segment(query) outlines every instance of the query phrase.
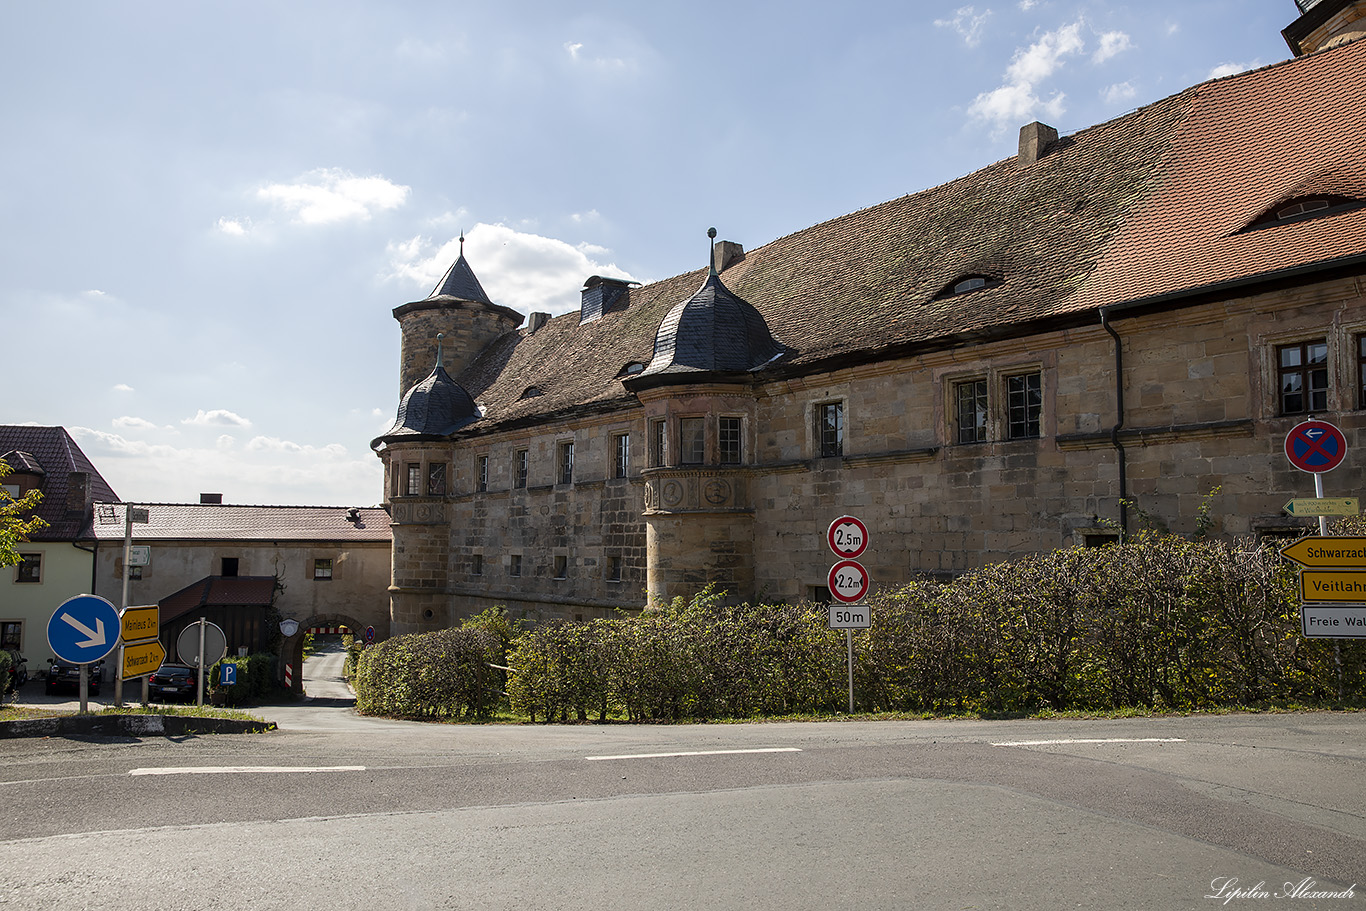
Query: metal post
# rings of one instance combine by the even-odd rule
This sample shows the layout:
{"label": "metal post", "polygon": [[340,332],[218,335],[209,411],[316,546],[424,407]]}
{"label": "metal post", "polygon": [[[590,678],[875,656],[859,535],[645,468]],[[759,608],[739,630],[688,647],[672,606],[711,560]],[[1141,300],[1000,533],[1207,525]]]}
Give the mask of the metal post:
{"label": "metal post", "polygon": [[197,662],[198,670],[197,701],[197,706],[203,706],[203,700],[204,686],[205,630],[206,618],[201,617],[199,621],[199,642]]}
{"label": "metal post", "polygon": [[848,672],[848,711],[851,715],[854,711],[854,693],[853,670],[853,656],[852,633],[852,629],[846,629],[847,660]]}
{"label": "metal post", "polygon": [[88,664],[83,663],[79,665],[79,711],[83,714],[88,712]]}
{"label": "metal post", "polygon": [[[1321,500],[1324,496],[1323,477],[1322,472],[1314,472],[1315,496]],[[1320,535],[1325,537],[1329,535],[1328,528],[1328,518],[1321,514],[1318,518]]]}
{"label": "metal post", "polygon": [[[131,553],[132,527],[132,505],[125,502],[125,531],[123,553],[123,568],[122,591],[120,605],[121,611],[126,610],[128,606],[129,594],[129,565]],[[115,692],[115,706],[123,708],[123,687],[124,645],[121,638],[118,649],[114,684]]]}

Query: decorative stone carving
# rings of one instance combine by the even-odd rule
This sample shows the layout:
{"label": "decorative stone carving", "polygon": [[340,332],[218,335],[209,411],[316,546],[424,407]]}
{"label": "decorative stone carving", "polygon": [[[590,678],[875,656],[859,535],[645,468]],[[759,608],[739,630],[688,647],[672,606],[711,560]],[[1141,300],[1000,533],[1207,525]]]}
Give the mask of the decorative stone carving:
{"label": "decorative stone carving", "polygon": [[645,480],[645,510],[647,514],[703,512],[753,512],[753,507],[749,500],[748,473],[743,470],[710,469],[655,469]]}

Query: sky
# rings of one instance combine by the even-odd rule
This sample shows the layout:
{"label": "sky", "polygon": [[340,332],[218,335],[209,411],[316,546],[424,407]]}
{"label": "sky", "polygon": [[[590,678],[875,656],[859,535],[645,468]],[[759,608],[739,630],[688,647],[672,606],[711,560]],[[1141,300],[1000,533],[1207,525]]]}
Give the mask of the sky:
{"label": "sky", "polygon": [[706,265],[709,226],[749,250],[831,218],[943,183],[1016,153],[1019,127],[1039,119],[1068,135],[1202,82],[1290,57],[1280,31],[1298,16],[1293,0],[1151,0],[1142,4],[1024,0],[967,5],[913,0],[658,2],[198,2],[191,0],[38,3],[4,0],[0,54],[0,325],[4,330],[2,423],[64,425],[125,502],[196,502],[203,491],[240,504],[371,506],[382,499],[382,467],[368,443],[392,424],[398,402],[399,330],[391,309],[428,295],[464,245],[466,257],[493,301],[522,312],[575,310],[584,279],[595,273],[649,283]]}

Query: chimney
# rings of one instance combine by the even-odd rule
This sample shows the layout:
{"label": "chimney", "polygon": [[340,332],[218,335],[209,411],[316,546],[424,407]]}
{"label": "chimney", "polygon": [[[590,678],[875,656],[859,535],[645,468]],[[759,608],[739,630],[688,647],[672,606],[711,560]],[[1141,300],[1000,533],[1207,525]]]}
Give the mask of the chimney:
{"label": "chimney", "polygon": [[1058,139],[1057,130],[1040,122],[1036,121],[1022,127],[1020,131],[1017,163],[1017,167],[1028,167],[1035,163],[1043,157],[1048,145]]}
{"label": "chimney", "polygon": [[714,244],[713,251],[713,263],[718,274],[734,264],[744,259],[744,249],[738,242],[722,240]]}
{"label": "chimney", "polygon": [[580,325],[594,321],[613,309],[622,309],[629,301],[627,294],[631,282],[620,279],[605,278],[597,275],[588,278],[582,290]]}
{"label": "chimney", "polygon": [[199,501],[201,505],[221,505],[223,501],[223,494],[219,493],[201,493]]}
{"label": "chimney", "polygon": [[527,327],[527,334],[531,335],[546,325],[551,315],[545,312],[533,312],[529,315]]}
{"label": "chimney", "polygon": [[90,499],[90,473],[74,471],[69,473],[65,509],[69,513],[84,513],[91,504]]}

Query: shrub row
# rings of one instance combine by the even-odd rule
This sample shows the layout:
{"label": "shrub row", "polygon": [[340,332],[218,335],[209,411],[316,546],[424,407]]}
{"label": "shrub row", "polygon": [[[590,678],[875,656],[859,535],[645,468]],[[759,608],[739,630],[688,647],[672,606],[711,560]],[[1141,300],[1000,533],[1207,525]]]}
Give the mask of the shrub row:
{"label": "shrub row", "polygon": [[356,663],[354,684],[357,695],[356,709],[362,714],[404,717],[485,719],[491,716],[499,703],[504,685],[504,672],[490,665],[503,663],[502,640],[488,630],[468,627],[395,637],[364,649]]}
{"label": "shrub row", "polygon": [[225,658],[210,668],[208,680],[210,686],[220,687],[221,668],[228,664],[236,666],[236,684],[221,687],[226,703],[232,705],[256,702],[268,696],[276,686],[276,676],[277,658],[274,654],[256,653],[241,657]]}

